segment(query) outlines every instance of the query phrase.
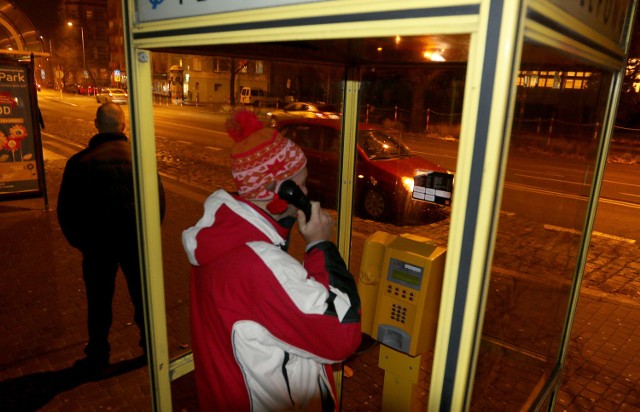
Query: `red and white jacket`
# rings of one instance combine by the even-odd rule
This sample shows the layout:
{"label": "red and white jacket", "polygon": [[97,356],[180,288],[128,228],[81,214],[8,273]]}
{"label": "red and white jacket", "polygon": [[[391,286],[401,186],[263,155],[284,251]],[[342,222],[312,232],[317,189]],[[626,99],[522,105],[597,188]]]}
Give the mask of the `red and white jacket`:
{"label": "red and white jacket", "polygon": [[336,410],[335,392],[331,364],[344,360],[356,350],[361,340],[360,303],[354,278],[348,271],[334,243],[322,242],[307,250],[303,266],[281,248],[290,232],[253,204],[219,189],[206,200],[204,214],[197,224],[183,232],[183,244],[192,265],[190,300],[192,341],[197,389],[201,411],[245,411]]}

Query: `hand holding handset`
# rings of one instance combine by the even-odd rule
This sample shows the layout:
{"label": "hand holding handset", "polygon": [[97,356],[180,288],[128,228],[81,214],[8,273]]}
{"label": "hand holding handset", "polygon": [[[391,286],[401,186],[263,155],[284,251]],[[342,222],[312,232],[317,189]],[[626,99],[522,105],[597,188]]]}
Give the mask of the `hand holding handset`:
{"label": "hand holding handset", "polygon": [[311,204],[309,200],[299,187],[293,180],[287,180],[282,182],[278,191],[278,197],[295,206],[299,209],[303,211],[306,217],[306,221],[308,222],[311,216]]}

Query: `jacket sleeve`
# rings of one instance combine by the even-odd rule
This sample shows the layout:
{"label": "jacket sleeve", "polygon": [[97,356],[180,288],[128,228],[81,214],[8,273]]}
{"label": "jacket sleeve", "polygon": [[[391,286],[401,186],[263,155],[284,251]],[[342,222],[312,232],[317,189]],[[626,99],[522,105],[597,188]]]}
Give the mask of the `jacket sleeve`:
{"label": "jacket sleeve", "polygon": [[327,310],[328,315],[338,316],[343,323],[360,323],[360,299],[357,290],[357,286],[353,276],[348,270],[344,261],[340,255],[336,245],[329,241],[325,241],[314,246],[307,252],[307,256],[305,260],[305,268],[310,275],[323,284],[329,289],[330,293]]}
{"label": "jacket sleeve", "polygon": [[271,270],[274,276],[256,276],[258,264],[250,259],[243,260],[242,264],[253,267],[252,302],[251,316],[255,316],[255,320],[266,328],[280,343],[283,350],[324,363],[331,363],[344,360],[354,353],[361,341],[360,302],[355,281],[348,271],[335,245],[329,242],[323,242],[308,251],[303,268],[294,258],[283,252],[258,253]]}

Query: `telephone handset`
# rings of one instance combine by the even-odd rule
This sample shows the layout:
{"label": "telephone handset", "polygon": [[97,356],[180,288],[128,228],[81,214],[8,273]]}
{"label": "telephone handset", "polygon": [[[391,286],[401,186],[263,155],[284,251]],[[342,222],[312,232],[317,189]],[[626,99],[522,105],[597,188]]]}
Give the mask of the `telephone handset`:
{"label": "telephone handset", "polygon": [[308,198],[302,191],[298,185],[292,180],[286,180],[282,182],[278,191],[278,195],[280,198],[293,205],[304,212],[307,221],[309,221],[311,214],[311,204]]}

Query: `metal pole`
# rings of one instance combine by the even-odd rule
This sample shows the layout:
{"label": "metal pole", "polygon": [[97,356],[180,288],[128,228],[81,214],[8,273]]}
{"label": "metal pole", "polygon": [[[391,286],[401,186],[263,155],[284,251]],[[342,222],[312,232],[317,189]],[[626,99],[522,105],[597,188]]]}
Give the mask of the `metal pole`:
{"label": "metal pole", "polygon": [[83,26],[80,26],[81,30],[82,49],[83,57],[83,67],[84,73],[86,76],[86,61],[85,48],[84,33]]}

